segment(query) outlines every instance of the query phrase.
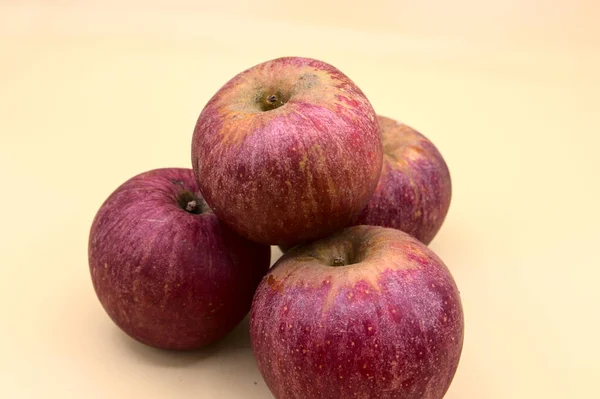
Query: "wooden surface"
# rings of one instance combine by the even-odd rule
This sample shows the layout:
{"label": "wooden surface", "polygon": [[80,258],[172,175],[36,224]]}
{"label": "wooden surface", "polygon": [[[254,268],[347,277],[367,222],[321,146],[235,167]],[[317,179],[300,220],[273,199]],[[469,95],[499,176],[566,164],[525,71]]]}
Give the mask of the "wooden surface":
{"label": "wooden surface", "polygon": [[286,55],[300,55],[322,59],[340,68],[363,89],[379,113],[402,120],[427,135],[445,156],[453,177],[453,199],[447,220],[431,246],[449,266],[461,291],[466,321],[465,346],[460,366],[447,399],[598,398],[600,316],[599,195],[599,136],[600,6],[595,2],[512,0],[501,2],[459,0],[454,2],[374,0],[355,6],[310,0],[291,5],[278,2],[107,1],[0,1],[0,10],[0,300],[0,398],[150,398],[189,399],[267,398],[271,397],[255,365],[249,345],[247,320],[219,345],[198,353],[169,353],[145,347],[122,334],[105,315],[93,292],[87,265],[87,237],[92,218],[103,200],[127,178],[151,168],[171,166],[189,167],[192,128],[203,105],[223,83],[243,69],[268,59]]}

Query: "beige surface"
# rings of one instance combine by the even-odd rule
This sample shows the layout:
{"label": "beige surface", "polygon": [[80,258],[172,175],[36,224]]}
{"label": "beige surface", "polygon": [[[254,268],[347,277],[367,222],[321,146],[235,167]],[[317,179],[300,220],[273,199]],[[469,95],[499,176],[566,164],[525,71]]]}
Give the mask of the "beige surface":
{"label": "beige surface", "polygon": [[105,314],[94,296],[87,268],[87,235],[93,216],[105,197],[126,179],[148,168],[189,165],[191,132],[198,114],[209,97],[230,77],[253,64],[283,55],[303,55],[322,59],[339,67],[362,87],[379,113],[401,119],[429,136],[444,154],[452,172],[454,195],[448,219],[431,247],[447,262],[461,290],[466,318],[466,339],[461,364],[447,398],[598,398],[600,322],[599,189],[599,9],[597,2],[539,1],[397,1],[371,0],[360,6],[336,6],[313,0],[287,6],[282,2],[236,2],[226,6],[188,1],[133,1],[63,2],[0,1],[0,289],[0,398],[270,398],[253,361],[245,323],[219,346],[196,354],[170,354],[145,347],[122,335]]}

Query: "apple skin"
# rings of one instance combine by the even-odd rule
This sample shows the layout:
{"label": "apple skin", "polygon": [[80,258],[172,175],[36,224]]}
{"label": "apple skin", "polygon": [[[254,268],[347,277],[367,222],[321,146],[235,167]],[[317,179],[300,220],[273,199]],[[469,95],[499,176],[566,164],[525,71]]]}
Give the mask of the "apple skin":
{"label": "apple skin", "polygon": [[221,224],[215,215],[203,204],[191,169],[166,168],[145,172],[130,179],[115,190],[101,206],[92,224],[89,239],[89,264],[93,285],[100,302],[113,321],[126,333],[137,340],[153,347],[177,350],[195,349],[216,341],[232,330],[249,311],[254,290],[270,266],[270,247],[245,240]]}
{"label": "apple skin", "polygon": [[[438,399],[443,397],[455,374],[462,349],[464,322],[459,292],[449,271],[440,259],[421,242],[399,230],[374,226],[352,226],[322,240],[296,246],[287,252],[264,277],[256,292],[251,311],[251,340],[258,367],[271,391],[277,399],[323,399],[352,398],[375,399]],[[335,262],[351,264],[331,267]]]}
{"label": "apple skin", "polygon": [[439,230],[447,214],[451,200],[451,180],[448,168],[442,156],[432,142],[411,127],[386,117],[378,116],[382,134],[384,150],[383,166],[378,184],[373,195],[367,205],[353,223],[353,225],[374,225],[399,229],[411,235],[426,244],[430,243]]}
{"label": "apple skin", "polygon": [[289,245],[326,236],[351,223],[369,200],[377,184],[383,159],[381,138],[375,112],[365,95],[349,78],[333,66],[317,60],[297,57],[284,57],[265,62],[240,73],[223,86],[210,100],[201,112],[194,130],[192,146],[192,164],[205,200],[222,222],[244,237],[261,243]]}

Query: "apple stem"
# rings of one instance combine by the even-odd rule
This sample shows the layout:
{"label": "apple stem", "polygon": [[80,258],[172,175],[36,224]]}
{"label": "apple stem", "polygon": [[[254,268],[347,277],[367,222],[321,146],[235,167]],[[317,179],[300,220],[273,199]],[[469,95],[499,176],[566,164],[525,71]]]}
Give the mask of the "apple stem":
{"label": "apple stem", "polygon": [[345,261],[344,257],[340,256],[336,256],[333,260],[333,266],[343,266],[346,264]]}
{"label": "apple stem", "polygon": [[269,111],[277,108],[284,105],[288,98],[289,97],[278,91],[273,93],[263,93],[259,98],[259,106],[262,111]]}
{"label": "apple stem", "polygon": [[208,211],[209,210],[207,206],[202,197],[191,192],[186,190],[182,190],[177,197],[177,202],[180,208],[190,213],[196,214],[200,214]]}
{"label": "apple stem", "polygon": [[191,200],[193,201],[189,201],[186,206],[186,211],[190,212],[194,212],[196,210],[197,206],[197,201],[195,200]]}

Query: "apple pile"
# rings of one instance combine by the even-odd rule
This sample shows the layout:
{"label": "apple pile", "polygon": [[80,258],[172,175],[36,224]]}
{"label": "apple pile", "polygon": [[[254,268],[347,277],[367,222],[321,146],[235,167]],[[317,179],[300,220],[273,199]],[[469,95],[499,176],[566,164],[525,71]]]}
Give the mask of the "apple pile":
{"label": "apple pile", "polygon": [[[261,63],[233,77],[210,99],[199,116],[192,138],[192,169],[170,168],[151,170],[127,180],[108,197],[95,216],[89,236],[89,264],[95,292],[110,318],[127,334],[149,346],[183,351],[207,346],[225,336],[250,312],[250,336],[258,367],[273,395],[278,399],[363,398],[380,399],[443,398],[454,376],[462,350],[464,321],[458,288],[444,263],[426,246],[438,232],[449,208],[452,186],[447,165],[433,143],[412,128],[376,113],[361,89],[341,71],[322,61],[297,57],[285,57]],[[269,271],[270,245],[279,245],[286,252]]]}

